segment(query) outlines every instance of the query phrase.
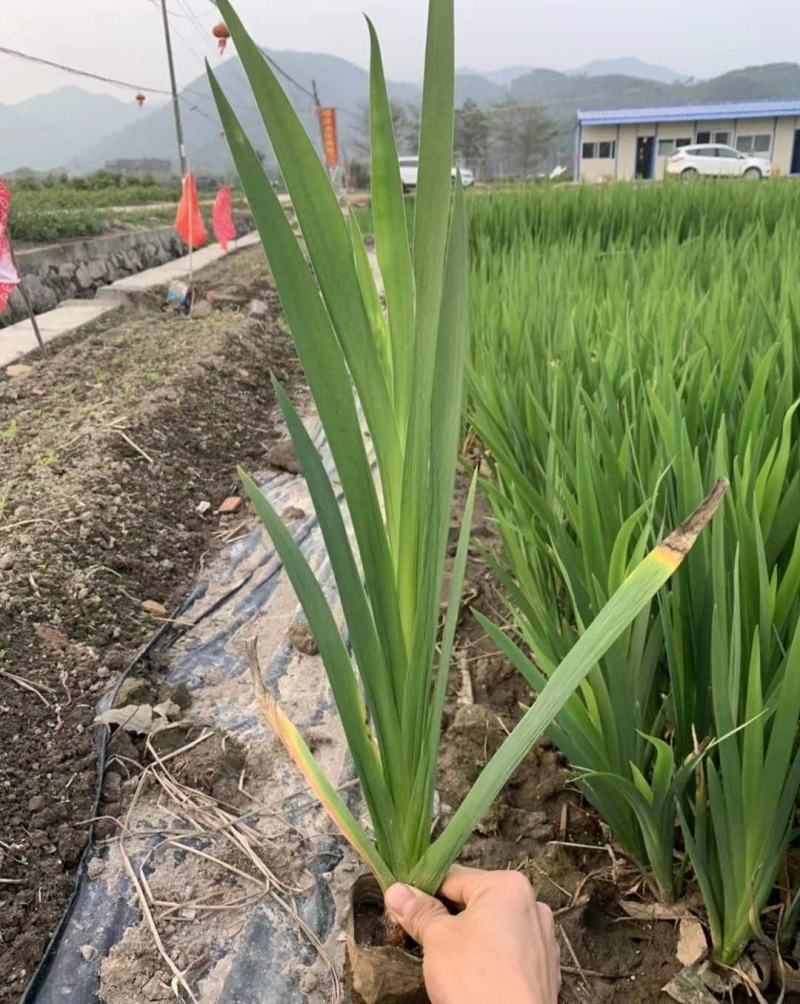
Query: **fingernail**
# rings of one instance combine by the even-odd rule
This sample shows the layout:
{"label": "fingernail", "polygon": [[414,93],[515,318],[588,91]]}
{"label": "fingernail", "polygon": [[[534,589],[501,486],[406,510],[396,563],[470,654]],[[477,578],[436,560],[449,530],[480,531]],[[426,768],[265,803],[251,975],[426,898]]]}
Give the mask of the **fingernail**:
{"label": "fingernail", "polygon": [[385,903],[389,911],[394,914],[397,918],[402,919],[415,899],[415,893],[410,887],[404,884],[397,883],[391,886],[385,894]]}

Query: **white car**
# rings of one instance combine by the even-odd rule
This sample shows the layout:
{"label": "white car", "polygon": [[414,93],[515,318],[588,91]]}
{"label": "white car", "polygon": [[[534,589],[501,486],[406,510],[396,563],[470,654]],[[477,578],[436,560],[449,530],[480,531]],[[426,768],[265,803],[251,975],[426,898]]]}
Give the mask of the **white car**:
{"label": "white car", "polygon": [[666,173],[688,180],[698,176],[722,176],[742,177],[752,180],[759,180],[770,177],[772,173],[772,165],[769,159],[751,156],[726,145],[716,144],[700,144],[681,147],[667,160]]}
{"label": "white car", "polygon": [[[405,193],[413,192],[417,186],[419,163],[419,157],[399,157],[399,163],[402,185]],[[461,167],[460,169],[462,184],[465,188],[470,187],[475,184],[474,174],[469,168]],[[452,167],[452,179],[455,181],[459,168]]]}

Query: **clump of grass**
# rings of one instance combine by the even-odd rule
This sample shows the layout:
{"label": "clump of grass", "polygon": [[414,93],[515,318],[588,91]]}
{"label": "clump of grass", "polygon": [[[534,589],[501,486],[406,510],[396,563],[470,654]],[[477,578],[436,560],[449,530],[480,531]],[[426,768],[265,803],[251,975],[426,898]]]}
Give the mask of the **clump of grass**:
{"label": "clump of grass", "polygon": [[800,775],[796,746],[800,696],[800,456],[798,445],[800,310],[795,271],[800,242],[795,223],[800,194],[794,185],[778,184],[755,193],[735,185],[516,193],[471,204],[474,334],[470,412],[494,467],[489,492],[504,538],[497,569],[506,584],[518,636],[536,656],[532,666],[510,642],[506,645],[536,692],[615,589],[627,570],[675,518],[702,497],[706,483],[723,474],[732,481],[731,495],[710,534],[701,540],[681,576],[625,631],[559,715],[549,733],[575,766],[579,785],[665,901],[681,895],[690,863],[704,898],[717,958],[731,965],[754,933],[786,855]]}

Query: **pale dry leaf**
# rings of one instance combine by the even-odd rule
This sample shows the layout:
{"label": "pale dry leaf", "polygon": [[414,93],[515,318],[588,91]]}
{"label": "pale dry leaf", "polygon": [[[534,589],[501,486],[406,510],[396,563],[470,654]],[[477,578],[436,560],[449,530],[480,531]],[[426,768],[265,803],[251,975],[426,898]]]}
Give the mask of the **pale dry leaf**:
{"label": "pale dry leaf", "polygon": [[180,717],[181,709],[179,705],[173,701],[168,699],[158,704],[153,706],[153,712],[160,717],[167,719],[174,719]]}
{"label": "pale dry leaf", "polygon": [[142,705],[127,705],[123,707],[110,709],[97,716],[94,720],[94,724],[105,725],[116,725],[127,731],[137,733],[148,733],[152,727],[153,721],[153,707],[147,703]]}
{"label": "pale dry leaf", "polygon": [[649,921],[671,921],[680,920],[688,915],[686,904],[681,902],[671,905],[665,905],[657,903],[646,903],[629,900],[621,900],[620,905],[625,913],[633,919]]}
{"label": "pale dry leaf", "polygon": [[708,951],[708,945],[702,925],[696,917],[686,916],[679,921],[679,934],[676,957],[683,966],[695,966],[706,958]]}
{"label": "pale dry leaf", "polygon": [[663,987],[662,991],[679,1004],[718,1004],[717,997],[707,988],[705,980],[705,965],[698,969],[694,967],[687,967],[675,976],[668,984]]}

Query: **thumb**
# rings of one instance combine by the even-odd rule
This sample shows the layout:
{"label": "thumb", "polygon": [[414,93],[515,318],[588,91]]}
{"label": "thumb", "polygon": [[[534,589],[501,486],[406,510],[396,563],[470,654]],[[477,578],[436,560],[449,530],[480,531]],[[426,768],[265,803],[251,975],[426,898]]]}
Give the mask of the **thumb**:
{"label": "thumb", "polygon": [[438,900],[410,886],[398,883],[390,886],[385,895],[385,904],[388,910],[409,935],[423,947],[433,925],[450,916],[442,903]]}

